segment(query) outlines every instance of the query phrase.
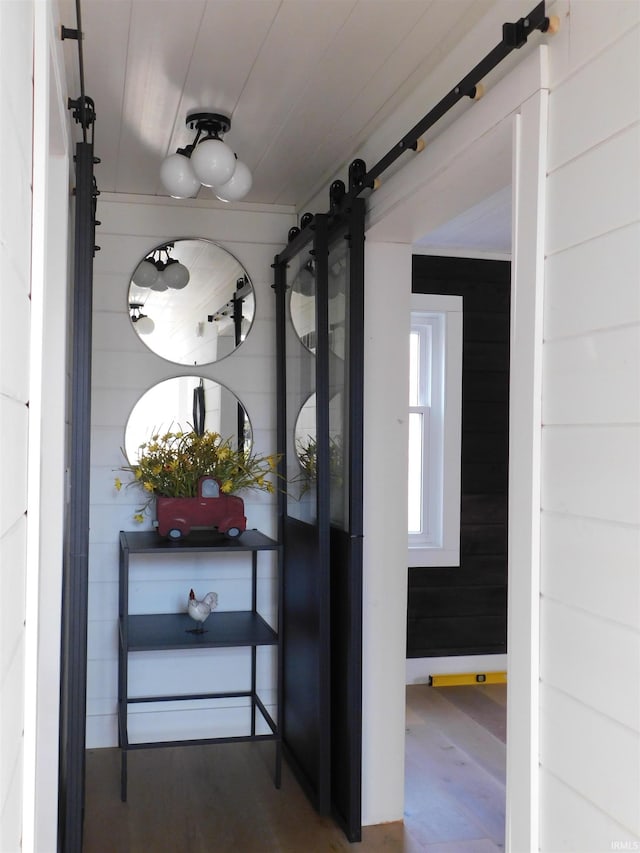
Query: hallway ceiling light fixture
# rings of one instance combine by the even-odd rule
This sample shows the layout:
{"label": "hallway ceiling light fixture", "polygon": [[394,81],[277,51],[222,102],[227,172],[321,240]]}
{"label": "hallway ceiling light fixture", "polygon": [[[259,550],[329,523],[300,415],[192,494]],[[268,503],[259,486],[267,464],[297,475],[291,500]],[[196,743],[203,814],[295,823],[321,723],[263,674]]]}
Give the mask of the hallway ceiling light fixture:
{"label": "hallway ceiling light fixture", "polygon": [[146,315],[142,313],[142,308],[145,306],[141,303],[130,303],[129,305],[131,321],[135,324],[138,332],[143,335],[150,334],[154,331],[155,325],[152,319]]}
{"label": "hallway ceiling light fixture", "polygon": [[170,252],[174,247],[174,243],[169,243],[154,250],[137,266],[132,278],[137,287],[149,288],[155,291],[165,291],[170,288],[178,290],[184,288],[190,280],[189,270],[175,258],[170,258]]}
{"label": "hallway ceiling light fixture", "polygon": [[214,195],[220,200],[226,202],[241,200],[252,187],[252,176],[249,169],[220,137],[229,131],[231,124],[230,117],[219,113],[203,111],[199,109],[187,114],[186,124],[190,130],[197,131],[192,143],[168,156],[161,165],[160,176],[164,186],[173,198],[191,198],[196,196],[202,185],[212,188]]}

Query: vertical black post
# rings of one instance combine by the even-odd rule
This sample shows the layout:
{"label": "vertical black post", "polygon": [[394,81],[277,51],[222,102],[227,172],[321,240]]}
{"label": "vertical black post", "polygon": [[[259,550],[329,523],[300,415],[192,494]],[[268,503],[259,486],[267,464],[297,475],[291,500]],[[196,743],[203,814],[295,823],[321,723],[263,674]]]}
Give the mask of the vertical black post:
{"label": "vertical black post", "polygon": [[127,802],[127,762],[128,738],[127,719],[128,697],[128,626],[129,600],[129,560],[130,548],[125,534],[122,530],[120,534],[119,563],[119,644],[118,667],[118,745],[121,751],[121,802]]}
{"label": "vertical black post", "polygon": [[[286,406],[286,346],[285,342],[286,332],[286,277],[287,263],[278,261],[277,256],[274,265],[274,288],[276,300],[276,390],[277,408],[276,441],[277,451],[279,460],[278,471],[282,478],[286,480],[286,451],[287,447]],[[284,540],[284,519],[286,508],[286,496],[284,488],[279,488],[277,492],[278,522],[278,541],[282,544]]]}
{"label": "vertical black post", "polygon": [[[329,356],[328,263],[329,247],[328,216],[319,213],[316,217],[316,228],[314,238],[314,250],[316,265],[316,390],[317,480],[318,573],[317,593],[318,597],[319,689],[318,701],[320,720],[330,721],[331,711],[331,625],[330,574],[331,560],[330,537],[330,468],[329,445],[329,405],[330,397]],[[331,764],[331,733],[330,722],[320,726],[318,747],[319,781],[317,807],[320,814],[330,814],[331,804],[330,772]]]}
{"label": "vertical black post", "polygon": [[60,749],[59,849],[67,853],[81,853],[84,806],[87,646],[88,553],[89,525],[91,365],[93,257],[95,241],[93,159],[93,143],[81,142],[76,147],[75,257],[74,261],[73,306],[69,460],[70,496],[65,533],[66,537],[63,571]]}
{"label": "vertical black post", "polygon": [[[256,707],[257,685],[256,668],[257,670],[257,650],[255,645],[251,647],[251,735],[254,736],[256,732]],[[255,618],[257,611],[257,563],[258,555],[256,549],[252,553],[252,586],[251,590],[252,606],[252,613]]]}
{"label": "vertical black post", "polygon": [[[277,407],[276,446],[278,457],[278,474],[282,477],[286,477],[286,358],[285,335],[286,272],[287,268],[286,262],[278,263],[277,257],[274,262],[274,288],[276,300],[276,403]],[[284,718],[284,604],[284,538],[286,502],[285,489],[279,486],[277,490],[277,536],[279,544],[277,555],[278,589],[277,628],[278,638],[277,663],[278,677],[277,700],[277,727],[275,784],[277,788],[281,788],[282,764],[282,749]]]}
{"label": "vertical black post", "polygon": [[351,842],[361,841],[362,719],[362,628],[363,566],[363,446],[364,392],[364,233],[365,200],[355,199],[349,217],[349,330],[348,334],[349,348],[349,438],[348,442],[349,452],[349,526],[350,544],[348,594],[349,604],[347,668],[347,692],[349,744],[346,759],[349,770],[348,805],[342,810],[345,832]]}

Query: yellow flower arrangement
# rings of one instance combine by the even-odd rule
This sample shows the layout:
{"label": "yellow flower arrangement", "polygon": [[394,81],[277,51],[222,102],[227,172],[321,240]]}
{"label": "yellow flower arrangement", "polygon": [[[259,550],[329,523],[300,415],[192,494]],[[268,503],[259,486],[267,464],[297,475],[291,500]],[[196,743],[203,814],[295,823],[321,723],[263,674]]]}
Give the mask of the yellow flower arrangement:
{"label": "yellow flower arrangement", "polygon": [[[123,466],[120,470],[133,475],[133,479],[125,485],[136,485],[150,496],[134,517],[135,521],[143,522],[143,513],[149,506],[155,496],[176,497],[197,497],[199,479],[206,475],[214,477],[220,482],[222,492],[230,494],[249,489],[256,489],[272,493],[276,490],[271,479],[266,479],[268,475],[276,473],[279,457],[275,455],[264,456],[250,451],[234,449],[231,438],[225,439],[217,432],[205,432],[200,436],[195,431],[187,432],[178,431],[152,436],[151,440],[140,445],[137,463]],[[123,484],[120,477],[115,477],[115,487],[119,492]]]}

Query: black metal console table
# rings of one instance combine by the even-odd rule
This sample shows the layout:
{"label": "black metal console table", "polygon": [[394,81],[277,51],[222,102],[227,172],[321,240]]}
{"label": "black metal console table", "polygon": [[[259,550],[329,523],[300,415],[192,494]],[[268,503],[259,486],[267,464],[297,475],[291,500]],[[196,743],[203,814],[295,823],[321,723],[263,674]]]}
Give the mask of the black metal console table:
{"label": "black metal console table", "polygon": [[[212,533],[197,531],[177,543],[163,539],[154,531],[120,532],[119,585],[118,741],[121,752],[121,800],[127,800],[127,756],[129,750],[255,740],[273,740],[275,744],[275,785],[279,789],[281,781],[282,649],[278,631],[273,629],[257,611],[257,554],[261,551],[277,552],[278,622],[282,611],[282,587],[281,544],[256,530],[247,530],[234,540]],[[161,562],[164,556],[186,556],[197,553],[207,553],[213,557],[227,553],[251,553],[251,610],[213,612],[207,619],[205,633],[193,633],[195,624],[186,613],[172,614],[129,614],[129,562],[131,554],[151,554]],[[251,647],[251,684],[246,691],[130,697],[128,693],[128,656],[130,652],[225,647]],[[128,736],[128,708],[135,703],[227,698],[248,697],[251,703],[251,729],[248,735],[130,743]],[[277,646],[277,712],[275,721],[258,695],[256,681],[256,664],[257,646]],[[256,711],[260,712],[271,732],[267,734],[256,734]]]}

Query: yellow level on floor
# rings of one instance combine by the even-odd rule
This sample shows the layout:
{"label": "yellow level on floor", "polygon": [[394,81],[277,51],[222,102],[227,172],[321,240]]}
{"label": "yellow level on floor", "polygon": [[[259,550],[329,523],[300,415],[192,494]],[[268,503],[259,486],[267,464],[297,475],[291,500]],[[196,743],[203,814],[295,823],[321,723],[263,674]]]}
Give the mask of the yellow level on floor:
{"label": "yellow level on floor", "polygon": [[437,687],[484,684],[503,684],[507,682],[507,675],[506,671],[499,671],[497,672],[443,674],[430,676],[429,682],[431,686]]}

